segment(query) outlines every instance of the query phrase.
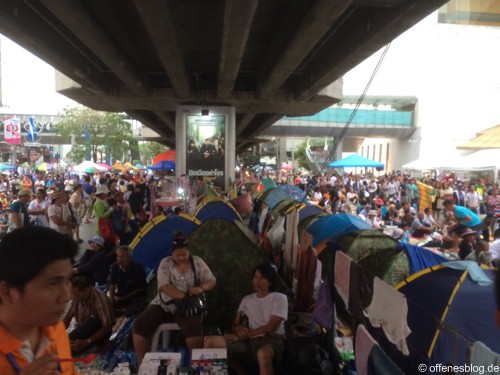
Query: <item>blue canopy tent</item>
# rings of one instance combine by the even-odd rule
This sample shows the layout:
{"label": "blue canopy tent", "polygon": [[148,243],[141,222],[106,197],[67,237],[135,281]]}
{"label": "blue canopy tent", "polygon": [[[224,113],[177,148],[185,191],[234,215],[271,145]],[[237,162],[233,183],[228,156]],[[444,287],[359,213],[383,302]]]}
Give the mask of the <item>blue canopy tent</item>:
{"label": "blue canopy tent", "polygon": [[345,158],[332,162],[327,165],[330,168],[346,168],[365,167],[384,168],[384,164],[361,156],[356,154],[354,154]]}

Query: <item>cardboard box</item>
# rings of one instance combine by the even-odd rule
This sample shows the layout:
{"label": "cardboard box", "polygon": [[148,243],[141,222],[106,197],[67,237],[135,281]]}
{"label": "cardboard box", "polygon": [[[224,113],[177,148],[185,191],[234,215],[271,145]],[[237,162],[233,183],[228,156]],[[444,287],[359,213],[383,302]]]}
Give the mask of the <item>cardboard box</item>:
{"label": "cardboard box", "polygon": [[227,374],[227,349],[223,348],[214,348],[212,349],[193,349],[191,363],[191,367],[196,369],[199,368],[203,370],[210,370],[211,373],[221,374]]}

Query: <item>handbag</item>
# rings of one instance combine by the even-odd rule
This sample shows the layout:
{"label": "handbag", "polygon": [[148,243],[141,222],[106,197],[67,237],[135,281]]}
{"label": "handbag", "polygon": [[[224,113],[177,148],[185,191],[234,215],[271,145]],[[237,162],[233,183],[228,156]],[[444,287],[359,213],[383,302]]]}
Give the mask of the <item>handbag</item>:
{"label": "handbag", "polygon": [[[204,293],[194,296],[186,296],[181,299],[174,299],[167,302],[163,300],[161,292],[159,292],[159,296],[162,303],[166,305],[173,304],[175,308],[174,315],[189,317],[188,316],[200,315],[208,310],[208,304]],[[194,275],[195,282],[195,286],[199,286],[201,285],[198,278],[194,264],[194,259],[190,256],[189,258]]]}

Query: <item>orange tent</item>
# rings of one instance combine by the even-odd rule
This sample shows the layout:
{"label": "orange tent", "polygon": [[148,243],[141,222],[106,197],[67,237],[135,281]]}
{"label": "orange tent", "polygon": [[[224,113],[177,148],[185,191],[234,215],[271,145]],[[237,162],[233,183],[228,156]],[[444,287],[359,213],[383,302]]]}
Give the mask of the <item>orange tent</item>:
{"label": "orange tent", "polygon": [[126,166],[125,168],[121,163],[117,162],[116,162],[112,165],[112,169],[115,170],[120,170],[122,172],[126,172],[127,170]]}
{"label": "orange tent", "polygon": [[167,150],[160,153],[153,158],[153,165],[155,165],[160,162],[163,161],[176,161],[176,151],[174,150]]}

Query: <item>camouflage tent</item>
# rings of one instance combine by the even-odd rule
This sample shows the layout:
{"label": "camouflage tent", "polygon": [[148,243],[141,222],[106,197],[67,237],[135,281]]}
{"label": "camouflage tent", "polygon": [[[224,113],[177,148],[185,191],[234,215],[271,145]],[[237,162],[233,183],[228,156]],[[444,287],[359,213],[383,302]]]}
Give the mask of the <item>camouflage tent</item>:
{"label": "camouflage tent", "polygon": [[397,284],[410,274],[408,259],[407,255],[405,251],[400,251],[396,249],[398,242],[391,237],[375,230],[359,230],[348,233],[336,240],[341,244],[345,251],[354,261],[373,274],[393,286]]}
{"label": "camouflage tent", "polygon": [[267,260],[263,252],[258,248],[255,236],[249,231],[243,231],[237,222],[220,219],[211,219],[198,226],[189,236],[189,246],[192,254],[200,256],[208,265],[217,279],[217,287],[206,295],[211,308],[205,320],[205,325],[209,330],[218,327],[224,330],[228,330],[242,297],[252,292],[251,273],[254,266]]}

